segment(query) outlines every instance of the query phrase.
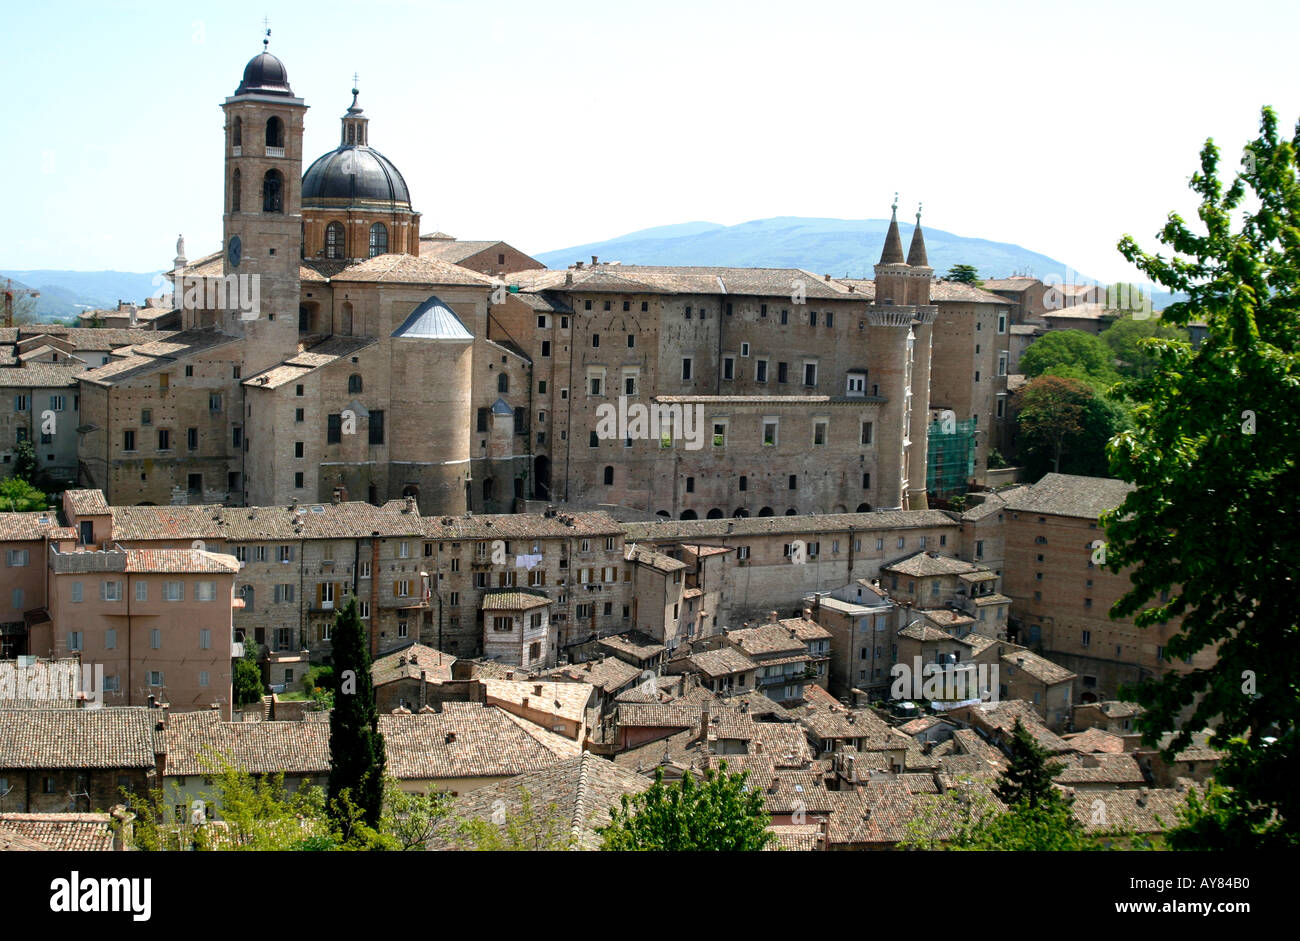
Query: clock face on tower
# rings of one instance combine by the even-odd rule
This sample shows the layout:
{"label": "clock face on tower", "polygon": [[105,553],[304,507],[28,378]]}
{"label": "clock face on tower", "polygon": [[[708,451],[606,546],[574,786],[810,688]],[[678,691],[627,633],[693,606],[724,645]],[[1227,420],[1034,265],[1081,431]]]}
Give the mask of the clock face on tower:
{"label": "clock face on tower", "polygon": [[232,236],[228,245],[228,258],[229,262],[232,267],[238,267],[240,263],[242,255],[242,244],[239,236]]}

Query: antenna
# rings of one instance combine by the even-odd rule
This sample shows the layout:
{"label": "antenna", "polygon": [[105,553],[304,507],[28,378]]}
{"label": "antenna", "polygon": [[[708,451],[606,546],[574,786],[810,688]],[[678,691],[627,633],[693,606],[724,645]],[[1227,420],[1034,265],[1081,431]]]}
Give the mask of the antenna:
{"label": "antenna", "polygon": [[269,18],[264,16],[263,24],[265,28],[265,38],[263,39],[264,51],[265,53],[269,44],[269,39],[271,35],[271,30],[269,26]]}

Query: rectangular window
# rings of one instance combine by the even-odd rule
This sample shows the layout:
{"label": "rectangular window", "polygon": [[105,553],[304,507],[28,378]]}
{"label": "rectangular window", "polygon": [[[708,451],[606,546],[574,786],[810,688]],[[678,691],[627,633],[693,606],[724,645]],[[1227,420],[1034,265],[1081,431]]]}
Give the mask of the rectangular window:
{"label": "rectangular window", "polygon": [[997,376],[1007,376],[1008,354],[1005,350],[999,353],[998,360],[998,369]]}
{"label": "rectangular window", "polygon": [[123,433],[123,451],[136,451],[135,434],[135,430],[125,430]]}
{"label": "rectangular window", "polygon": [[382,445],[384,441],[385,430],[384,423],[384,410],[371,410],[369,413],[369,443],[372,445]]}
{"label": "rectangular window", "polygon": [[138,579],[135,583],[135,600],[138,602],[148,602],[148,582]]}
{"label": "rectangular window", "polygon": [[998,334],[1005,334],[1007,325],[1007,317],[1006,313],[998,313],[997,330]]}
{"label": "rectangular window", "polygon": [[117,645],[117,633],[116,629],[110,628],[104,632],[104,646],[106,650],[116,649]]}
{"label": "rectangular window", "polygon": [[158,628],[154,628],[150,630],[150,645],[151,649],[160,649],[162,640],[162,631]]}
{"label": "rectangular window", "polygon": [[732,356],[725,356],[723,359],[723,373],[722,378],[727,381],[734,380],[735,376],[735,358]]}
{"label": "rectangular window", "polygon": [[[341,414],[329,414],[327,417],[327,444],[340,443],[341,439],[342,421]],[[480,413],[486,412],[486,409],[480,409]],[[484,427],[479,430],[486,430]]]}
{"label": "rectangular window", "polygon": [[158,432],[158,450],[162,451],[171,449],[170,438],[170,430],[160,429]]}
{"label": "rectangular window", "polygon": [[110,601],[114,602],[122,600],[122,584],[120,581],[113,580],[109,581],[102,581],[100,587],[100,597],[102,601]]}
{"label": "rectangular window", "polygon": [[141,409],[141,425],[147,426],[152,424],[152,409]]}
{"label": "rectangular window", "polygon": [[200,649],[211,649],[211,630],[205,628],[199,630],[199,645]]}
{"label": "rectangular window", "polygon": [[1003,398],[999,397],[996,403],[996,418],[1005,418],[1005,401]]}
{"label": "rectangular window", "polygon": [[777,365],[777,381],[780,385],[788,382],[788,363],[779,361]]}
{"label": "rectangular window", "polygon": [[764,446],[776,447],[778,440],[778,420],[774,418],[763,420],[763,438],[762,442]]}
{"label": "rectangular window", "polygon": [[548,340],[543,340],[541,344],[541,357],[549,357],[551,354],[551,342]]}
{"label": "rectangular window", "polygon": [[817,364],[812,362],[806,362],[804,365],[804,380],[803,385],[811,387],[817,386]]}
{"label": "rectangular window", "polygon": [[148,671],[148,685],[152,687],[162,687],[164,684],[164,673],[161,671]]}
{"label": "rectangular window", "polygon": [[202,493],[202,474],[187,474],[187,488],[189,493]]}
{"label": "rectangular window", "polygon": [[11,549],[6,551],[6,561],[9,566],[20,567],[28,565],[30,556],[28,549]]}
{"label": "rectangular window", "polygon": [[872,445],[874,432],[874,424],[870,421],[861,422],[860,444],[866,446]]}
{"label": "rectangular window", "polygon": [[295,587],[292,583],[275,585],[273,591],[273,600],[278,603],[292,603],[295,599]]}
{"label": "rectangular window", "polygon": [[203,602],[214,601],[216,597],[216,583],[213,581],[201,581],[195,584],[195,600]]}
{"label": "rectangular window", "polygon": [[79,581],[70,583],[70,601],[74,603],[79,603],[83,601],[83,583]]}
{"label": "rectangular window", "polygon": [[187,437],[187,446],[188,450],[198,450],[198,429],[192,427],[187,429],[186,435]]}
{"label": "rectangular window", "polygon": [[201,687],[206,687],[209,685],[210,675],[208,671],[199,671],[198,678],[198,685]]}
{"label": "rectangular window", "polygon": [[18,412],[24,412],[28,411],[28,397],[25,395],[16,395],[15,398],[14,410]]}
{"label": "rectangular window", "polygon": [[813,425],[813,447],[821,447],[827,445],[828,428],[829,424],[828,420],[814,420]]}
{"label": "rectangular window", "polygon": [[692,358],[686,357],[682,359],[682,381],[690,381],[692,378]]}
{"label": "rectangular window", "polygon": [[209,409],[211,413],[220,413],[222,410],[222,395],[219,393],[210,393],[209,398]]}
{"label": "rectangular window", "polygon": [[755,382],[767,383],[768,359],[757,359],[755,365]]}
{"label": "rectangular window", "polygon": [[164,601],[175,602],[180,602],[184,601],[184,583],[181,581],[163,581],[162,597]]}

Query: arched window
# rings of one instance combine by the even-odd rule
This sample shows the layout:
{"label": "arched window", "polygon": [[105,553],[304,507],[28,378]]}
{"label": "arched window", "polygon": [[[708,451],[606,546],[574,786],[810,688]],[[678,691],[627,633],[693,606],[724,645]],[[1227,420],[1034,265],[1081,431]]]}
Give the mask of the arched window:
{"label": "arched window", "polygon": [[862,513],[863,512],[871,512],[871,507],[869,503],[862,503],[858,505],[856,512]]}
{"label": "arched window", "polygon": [[759,517],[770,517],[774,516],[774,512],[772,508],[768,506],[763,506],[760,510],[758,514]]}
{"label": "arched window", "polygon": [[353,306],[350,301],[346,301],[342,304],[340,331],[342,336],[351,336],[353,332]]}
{"label": "arched window", "polygon": [[503,372],[498,375],[498,392],[501,394],[507,394],[509,390],[509,375]]}
{"label": "arched window", "polygon": [[785,514],[787,516],[792,516],[797,515],[797,510],[794,508],[788,508]]}
{"label": "arched window", "polygon": [[606,466],[604,469],[604,484],[608,486],[614,483],[614,466]]}
{"label": "arched window", "polygon": [[724,517],[723,511],[717,507],[709,510],[706,516],[707,519],[720,519]]}
{"label": "arched window", "polygon": [[355,144],[355,125],[349,125],[347,129],[347,144]]}
{"label": "arched window", "polygon": [[242,118],[236,116],[232,130],[232,146],[237,147],[242,147]]}
{"label": "arched window", "polygon": [[279,171],[272,169],[265,174],[263,185],[263,213],[283,213],[283,178]]}
{"label": "arched window", "polygon": [[375,223],[370,227],[369,236],[369,255],[372,257],[388,252],[388,235],[386,226],[381,223]]}
{"label": "arched window", "polygon": [[695,520],[699,518],[696,511],[688,509],[688,510],[683,511],[680,517],[681,520]]}
{"label": "arched window", "polygon": [[331,259],[343,258],[345,237],[343,224],[335,221],[327,224],[325,235],[325,257]]}
{"label": "arched window", "polygon": [[746,508],[740,507],[735,510],[733,514],[733,518],[748,518],[750,514]]}
{"label": "arched window", "polygon": [[273,147],[280,148],[284,148],[284,130],[283,123],[279,117],[275,116],[271,116],[267,121],[266,126],[266,146],[269,148]]}
{"label": "arched window", "polygon": [[357,374],[350,374],[348,381],[348,390],[349,394],[360,394],[363,390],[363,381],[361,375]]}
{"label": "arched window", "polygon": [[237,212],[241,211],[241,185],[242,181],[240,169],[234,169],[231,180],[231,212]]}

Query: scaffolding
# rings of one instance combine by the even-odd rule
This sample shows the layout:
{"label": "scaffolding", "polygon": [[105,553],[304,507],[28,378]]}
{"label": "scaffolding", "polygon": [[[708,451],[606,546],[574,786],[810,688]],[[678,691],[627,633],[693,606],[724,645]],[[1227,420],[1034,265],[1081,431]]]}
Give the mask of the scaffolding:
{"label": "scaffolding", "polygon": [[976,442],[976,420],[952,422],[934,421],[929,424],[927,435],[928,460],[926,476],[927,492],[932,496],[940,498],[965,492],[969,481],[974,474]]}

